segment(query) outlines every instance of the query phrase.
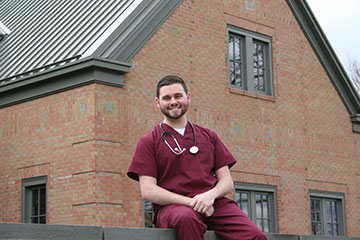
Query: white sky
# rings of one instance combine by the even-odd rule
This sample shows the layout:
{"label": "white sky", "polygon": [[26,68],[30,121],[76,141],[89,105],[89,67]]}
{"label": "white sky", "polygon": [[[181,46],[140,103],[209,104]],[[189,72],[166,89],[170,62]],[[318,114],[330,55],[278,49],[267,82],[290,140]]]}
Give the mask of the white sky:
{"label": "white sky", "polygon": [[360,21],[360,0],[306,0],[330,43],[345,69],[348,69],[350,59],[356,59],[360,62],[360,29],[359,25]]}

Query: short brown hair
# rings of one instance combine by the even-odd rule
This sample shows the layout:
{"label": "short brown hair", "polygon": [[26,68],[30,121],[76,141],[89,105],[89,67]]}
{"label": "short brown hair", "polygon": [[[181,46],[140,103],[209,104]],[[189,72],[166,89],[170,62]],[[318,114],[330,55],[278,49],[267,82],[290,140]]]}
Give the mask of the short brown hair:
{"label": "short brown hair", "polygon": [[160,80],[159,81],[157,85],[156,92],[156,96],[159,97],[160,88],[164,86],[173,85],[171,84],[179,83],[181,84],[186,94],[188,93],[188,91],[187,86],[185,82],[181,77],[174,75],[169,75],[164,77]]}

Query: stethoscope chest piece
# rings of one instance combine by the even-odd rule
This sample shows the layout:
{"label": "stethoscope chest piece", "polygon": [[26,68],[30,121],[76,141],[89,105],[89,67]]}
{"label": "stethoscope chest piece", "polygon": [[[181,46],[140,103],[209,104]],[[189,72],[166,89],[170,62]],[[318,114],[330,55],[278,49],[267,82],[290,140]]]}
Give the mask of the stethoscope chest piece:
{"label": "stethoscope chest piece", "polygon": [[194,154],[198,153],[199,149],[197,146],[192,146],[189,151],[190,151],[190,153]]}

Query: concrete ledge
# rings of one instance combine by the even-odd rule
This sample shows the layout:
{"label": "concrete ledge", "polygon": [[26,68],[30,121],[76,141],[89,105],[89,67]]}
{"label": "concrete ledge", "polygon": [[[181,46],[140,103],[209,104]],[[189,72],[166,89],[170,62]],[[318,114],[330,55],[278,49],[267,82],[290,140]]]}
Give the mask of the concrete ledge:
{"label": "concrete ledge", "polygon": [[267,238],[267,240],[299,240],[299,236],[298,235],[282,234],[265,234]]}
{"label": "concrete ledge", "polygon": [[[173,230],[171,229],[156,229],[134,228],[115,228],[105,227],[104,230],[104,239],[107,240],[119,240],[123,239],[132,240],[143,240],[145,239],[150,240],[148,239],[165,240],[173,239],[175,240],[175,234]],[[208,240],[220,240],[213,231],[207,231],[205,234],[205,239]]]}
{"label": "concrete ledge", "polygon": [[[91,226],[58,225],[31,224],[14,223],[0,223],[0,240],[148,240],[152,239],[161,240],[175,240],[175,235],[173,229],[156,229],[134,228],[109,227]],[[360,240],[360,237],[347,237],[343,236],[339,237],[319,236],[298,235],[282,234],[266,234],[268,240]],[[220,240],[213,231],[207,231],[205,235],[205,240]]]}
{"label": "concrete ledge", "polygon": [[12,223],[0,223],[0,239],[27,240],[102,240],[103,232],[103,227],[87,226],[60,225],[31,224]]}
{"label": "concrete ledge", "polygon": [[353,237],[339,236],[335,237],[329,236],[312,236],[304,235],[300,235],[299,238],[299,240],[360,240],[360,237]]}

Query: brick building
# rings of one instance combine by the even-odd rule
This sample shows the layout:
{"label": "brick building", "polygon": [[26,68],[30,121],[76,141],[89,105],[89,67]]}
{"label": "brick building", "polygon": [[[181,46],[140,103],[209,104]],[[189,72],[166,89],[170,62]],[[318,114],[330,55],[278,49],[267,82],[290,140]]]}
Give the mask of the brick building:
{"label": "brick building", "polygon": [[98,1],[90,1],[81,4],[77,1],[3,1],[0,5],[0,139],[0,222],[37,222],[51,224],[62,224],[142,227],[147,216],[137,183],[125,176],[138,139],[162,119],[154,104],[156,83],[163,75],[174,74],[182,76],[188,83],[193,98],[188,117],[191,121],[215,130],[238,161],[231,171],[235,185],[234,194],[230,196],[265,232],[308,235],[313,234],[359,236],[360,214],[360,99],[306,2],[302,0],[248,0]]}

